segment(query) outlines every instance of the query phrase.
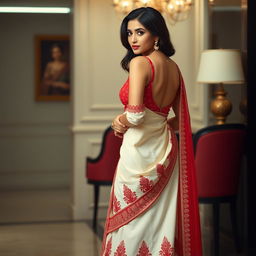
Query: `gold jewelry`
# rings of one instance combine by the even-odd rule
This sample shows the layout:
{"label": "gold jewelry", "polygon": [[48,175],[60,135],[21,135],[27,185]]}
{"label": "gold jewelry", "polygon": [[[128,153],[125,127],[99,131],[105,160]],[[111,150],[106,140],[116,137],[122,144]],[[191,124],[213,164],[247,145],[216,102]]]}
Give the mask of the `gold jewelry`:
{"label": "gold jewelry", "polygon": [[157,50],[155,51],[159,50],[159,47],[157,39],[154,44],[154,50]]}

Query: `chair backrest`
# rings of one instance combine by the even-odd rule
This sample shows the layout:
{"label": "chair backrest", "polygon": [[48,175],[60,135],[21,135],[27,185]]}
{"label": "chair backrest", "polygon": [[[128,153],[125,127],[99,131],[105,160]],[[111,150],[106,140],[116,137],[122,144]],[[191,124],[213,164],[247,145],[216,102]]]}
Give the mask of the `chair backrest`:
{"label": "chair backrest", "polygon": [[197,177],[198,190],[199,198],[212,197],[218,197],[233,196],[237,194],[238,190],[238,185],[242,158],[245,150],[245,135],[246,133],[244,124],[225,124],[223,125],[216,125],[204,128],[200,130],[193,136],[195,156],[195,161]]}
{"label": "chair backrest", "polygon": [[120,156],[119,151],[120,153],[120,148],[122,143],[122,139],[119,138],[114,135],[114,132],[111,127],[108,127],[105,131],[103,135],[103,138],[100,153],[96,159],[87,158],[86,174],[86,178],[89,180],[97,181],[110,182],[114,179],[113,178],[118,161]]}

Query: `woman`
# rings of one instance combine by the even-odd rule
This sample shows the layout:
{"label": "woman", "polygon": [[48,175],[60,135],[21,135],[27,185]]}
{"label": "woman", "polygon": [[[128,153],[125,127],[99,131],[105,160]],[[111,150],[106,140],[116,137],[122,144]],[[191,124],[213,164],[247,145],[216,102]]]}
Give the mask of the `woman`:
{"label": "woman", "polygon": [[[169,33],[164,20],[160,13],[152,8],[148,7],[134,10],[125,17],[121,26],[121,42],[128,51],[121,63],[123,68],[129,72],[129,78],[120,90],[120,98],[125,107],[125,112],[114,119],[112,125],[116,136],[123,137],[123,143],[120,150],[120,156],[111,192],[109,209],[106,221],[103,242],[102,255],[116,255],[128,256],[155,255],[201,256],[201,241],[194,164],[189,116],[183,79],[175,62],[169,58],[175,51],[169,37]],[[176,117],[166,120],[171,107]],[[179,129],[180,143],[179,147],[174,131]]]}
{"label": "woman", "polygon": [[46,66],[42,81],[42,86],[41,84],[42,91],[42,95],[69,95],[70,88],[69,81],[69,66],[67,62],[63,60],[63,52],[59,44],[54,44],[51,48],[51,53],[52,61],[48,62]]}

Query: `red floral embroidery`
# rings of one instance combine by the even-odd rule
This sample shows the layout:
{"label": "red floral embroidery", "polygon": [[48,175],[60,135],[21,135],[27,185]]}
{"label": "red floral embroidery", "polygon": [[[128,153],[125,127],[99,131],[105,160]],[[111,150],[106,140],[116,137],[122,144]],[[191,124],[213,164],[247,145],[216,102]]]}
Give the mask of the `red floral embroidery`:
{"label": "red floral embroidery", "polygon": [[107,244],[104,256],[110,256],[111,255],[112,241],[112,237],[108,240]]}
{"label": "red floral embroidery", "polygon": [[115,251],[114,256],[127,256],[126,251],[125,245],[124,241],[121,241],[121,242],[117,248],[116,253]]}
{"label": "red floral embroidery", "polygon": [[123,198],[126,203],[129,204],[133,202],[137,199],[136,193],[134,192],[125,185],[123,185],[123,188],[124,198]]}
{"label": "red floral embroidery", "polygon": [[119,212],[117,211],[121,210],[120,200],[119,202],[114,194],[113,201],[113,211],[115,212]]}
{"label": "red floral embroidery", "polygon": [[145,105],[143,104],[141,105],[128,105],[126,106],[126,110],[133,113],[139,113],[144,111],[145,109]]}
{"label": "red floral embroidery", "polygon": [[152,256],[152,254],[151,254],[147,245],[145,241],[143,241],[140,248],[139,249],[139,250],[136,256]]}
{"label": "red floral embroidery", "polygon": [[165,236],[161,245],[161,250],[159,252],[159,256],[174,256],[174,249],[171,245],[171,244]]}
{"label": "red floral embroidery", "polygon": [[141,176],[140,179],[140,187],[141,191],[145,193],[146,192],[152,188],[154,184],[154,182],[143,176]]}
{"label": "red floral embroidery", "polygon": [[[177,157],[178,153],[178,142],[174,135],[176,134],[171,130],[172,136],[171,137],[173,146],[170,153],[173,156],[165,169],[165,175],[159,178],[157,182],[154,185],[152,189],[145,193],[133,203],[126,207],[120,210],[119,212],[112,216],[108,216],[106,224],[105,233],[110,233],[116,230],[124,225],[128,223],[142,213],[152,205],[157,199],[165,187],[169,180],[173,172]],[[113,201],[113,192],[111,197]]]}
{"label": "red floral embroidery", "polygon": [[159,178],[163,175],[164,175],[165,171],[165,169],[164,165],[160,164],[158,164],[157,167],[157,174]]}

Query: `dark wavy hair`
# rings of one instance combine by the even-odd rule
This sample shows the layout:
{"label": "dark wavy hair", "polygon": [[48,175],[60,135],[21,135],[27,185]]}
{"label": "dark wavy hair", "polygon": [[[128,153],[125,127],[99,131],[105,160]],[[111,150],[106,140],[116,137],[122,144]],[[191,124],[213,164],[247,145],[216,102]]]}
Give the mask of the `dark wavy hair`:
{"label": "dark wavy hair", "polygon": [[128,23],[131,20],[137,19],[153,36],[159,37],[159,43],[158,41],[159,50],[169,57],[175,54],[175,50],[171,42],[169,32],[164,19],[160,12],[153,8],[149,7],[141,7],[130,12],[123,20],[121,25],[120,32],[121,41],[123,45],[127,50],[127,52],[121,62],[121,65],[124,70],[129,71],[129,64],[132,58],[133,58],[139,55],[134,54],[132,49],[129,44],[128,39],[127,29]]}

